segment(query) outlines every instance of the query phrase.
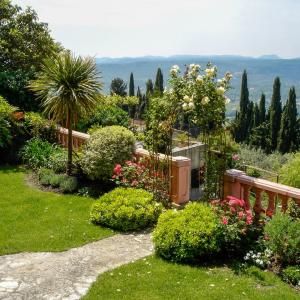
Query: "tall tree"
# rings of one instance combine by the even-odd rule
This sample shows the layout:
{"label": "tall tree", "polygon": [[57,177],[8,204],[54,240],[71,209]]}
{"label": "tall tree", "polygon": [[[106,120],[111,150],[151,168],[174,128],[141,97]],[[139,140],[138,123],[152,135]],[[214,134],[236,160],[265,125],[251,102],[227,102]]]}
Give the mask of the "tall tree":
{"label": "tall tree", "polygon": [[111,95],[115,94],[121,96],[126,96],[127,94],[127,85],[124,81],[124,80],[118,77],[112,80],[110,87],[110,93]]}
{"label": "tall tree", "polygon": [[235,128],[234,133],[235,138],[237,142],[242,142],[246,140],[248,138],[249,134],[249,114],[248,116],[250,103],[249,100],[249,93],[247,79],[247,73],[245,69],[242,76],[241,88],[240,103],[239,112],[237,115],[234,128]]}
{"label": "tall tree", "polygon": [[277,144],[278,136],[280,128],[282,109],[281,98],[280,85],[281,87],[280,78],[276,77],[274,81],[273,87],[273,91],[271,103],[269,111],[270,121],[270,131],[271,145],[271,149],[274,150],[277,148]]}
{"label": "tall tree", "polygon": [[259,122],[260,124],[266,121],[266,98],[264,93],[262,93],[259,104]]}
{"label": "tall tree", "polygon": [[47,24],[39,21],[37,14],[33,9],[27,7],[24,11],[21,7],[12,4],[10,0],[1,0],[0,3],[0,94],[6,98],[10,103],[19,107],[24,110],[37,110],[39,103],[35,101],[33,93],[27,89],[28,82],[35,78],[40,70],[42,63],[45,58],[55,56],[61,50],[61,46],[52,39]]}
{"label": "tall tree", "polygon": [[298,146],[297,133],[298,129],[297,128],[297,116],[296,95],[295,89],[296,88],[292,87],[289,92],[289,96],[281,117],[281,121],[279,134],[278,141],[278,149],[281,153],[285,153],[297,150]]}
{"label": "tall tree", "polygon": [[253,128],[255,128],[259,126],[260,124],[260,113],[259,108],[257,103],[254,104],[253,117]]}
{"label": "tall tree", "polygon": [[247,128],[248,131],[247,136],[247,140],[252,130],[255,126],[254,121],[255,123],[255,118],[254,114],[255,110],[255,106],[253,101],[250,101],[249,104],[248,108],[248,112],[246,116]]}
{"label": "tall tree", "polygon": [[151,95],[152,95],[154,91],[154,87],[153,82],[151,79],[148,79],[146,83],[146,94],[148,98],[148,96],[151,97]]}
{"label": "tall tree", "polygon": [[133,73],[130,74],[129,89],[129,96],[135,96],[135,91],[134,80]]}
{"label": "tall tree", "polygon": [[62,123],[66,123],[68,130],[68,151],[67,174],[70,175],[72,171],[72,130],[75,120],[92,112],[98,102],[99,92],[102,88],[102,84],[99,80],[100,78],[93,58],[88,58],[76,57],[71,52],[67,51],[59,55],[54,59],[47,59],[45,60],[39,77],[30,84],[30,88],[42,102],[44,113],[54,120]]}
{"label": "tall tree", "polygon": [[163,93],[164,89],[164,83],[163,76],[161,68],[158,68],[156,76],[156,78],[154,86],[154,91],[159,95],[161,95]]}

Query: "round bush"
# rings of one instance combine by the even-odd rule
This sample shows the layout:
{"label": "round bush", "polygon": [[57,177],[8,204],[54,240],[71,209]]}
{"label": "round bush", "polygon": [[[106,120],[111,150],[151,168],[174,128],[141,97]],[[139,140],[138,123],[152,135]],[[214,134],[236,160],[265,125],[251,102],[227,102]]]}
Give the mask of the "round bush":
{"label": "round bush", "polygon": [[66,176],[67,175],[59,174],[54,174],[50,179],[50,185],[53,187],[59,187],[60,185],[64,180]]}
{"label": "round bush", "polygon": [[53,176],[55,175],[53,171],[49,169],[44,168],[40,168],[38,172],[38,176],[39,182],[43,185],[50,185],[50,182]]}
{"label": "round bush", "polygon": [[162,209],[162,205],[154,201],[152,194],[142,189],[126,188],[117,188],[112,191],[102,196],[98,201],[93,204],[91,211],[91,218],[92,222],[123,231],[131,231],[145,228],[155,223]]}
{"label": "round bush", "polygon": [[116,164],[123,164],[127,160],[131,159],[134,149],[135,138],[133,133],[129,130],[120,126],[108,126],[95,131],[87,142],[83,151],[81,161],[80,163],[83,171],[91,180],[100,179],[109,179],[113,174],[113,169]]}
{"label": "round bush", "polygon": [[265,229],[265,233],[267,237],[266,244],[269,249],[275,254],[275,258],[281,263],[286,264],[300,264],[300,219],[294,219],[287,214],[278,213],[274,216],[270,222],[266,224]]}
{"label": "round bush", "polygon": [[179,262],[191,261],[204,256],[211,255],[217,252],[219,249],[217,241],[217,229],[218,221],[216,216],[211,208],[203,204],[197,203],[187,204],[184,210],[179,211],[171,210],[164,213],[159,217],[158,222],[153,234],[153,238],[155,249],[157,254],[166,259]]}
{"label": "round bush", "polygon": [[300,167],[300,152],[295,154],[294,158],[290,160],[284,165],[282,167],[280,171],[281,184],[282,183],[296,188],[300,188],[300,171],[299,173]]}

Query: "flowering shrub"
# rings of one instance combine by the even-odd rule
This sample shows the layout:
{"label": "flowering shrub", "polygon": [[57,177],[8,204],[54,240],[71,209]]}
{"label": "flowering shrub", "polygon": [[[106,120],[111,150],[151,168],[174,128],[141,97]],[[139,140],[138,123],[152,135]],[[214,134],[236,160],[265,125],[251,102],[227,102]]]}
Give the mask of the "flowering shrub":
{"label": "flowering shrub", "polygon": [[168,182],[167,184],[168,178],[164,178],[161,172],[155,171],[151,171],[151,167],[147,167],[145,161],[141,160],[137,162],[133,161],[126,161],[122,167],[120,164],[115,165],[114,172],[112,179],[117,185],[125,187],[129,187],[140,188],[153,192],[155,199],[165,204],[165,206],[168,202]]}
{"label": "flowering shrub", "polygon": [[252,229],[253,218],[251,210],[247,206],[244,200],[236,198],[232,196],[228,196],[225,200],[214,200],[210,202],[212,206],[219,219],[219,239],[225,250],[230,251],[242,250],[240,247],[242,242],[246,242],[247,235]]}
{"label": "flowering shrub", "polygon": [[244,256],[244,260],[248,263],[254,264],[255,265],[261,268],[265,268],[269,266],[271,263],[272,251],[269,249],[265,249],[265,250],[261,252],[257,252],[252,250],[250,251]]}

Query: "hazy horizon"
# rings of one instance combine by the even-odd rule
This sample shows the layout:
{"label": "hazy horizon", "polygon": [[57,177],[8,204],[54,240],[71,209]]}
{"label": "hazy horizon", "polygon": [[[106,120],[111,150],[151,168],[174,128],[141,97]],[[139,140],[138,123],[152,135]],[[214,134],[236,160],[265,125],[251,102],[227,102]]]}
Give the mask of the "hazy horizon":
{"label": "hazy horizon", "polygon": [[184,1],[174,0],[131,0],[126,2],[121,0],[104,1],[90,0],[52,0],[48,1],[34,0],[12,0],[12,2],[23,7],[30,6],[36,10],[41,21],[48,23],[53,37],[65,47],[78,54],[100,57],[110,57],[115,58],[124,57],[188,55],[238,55],[256,57],[263,55],[275,54],[283,58],[295,58],[300,56],[300,41],[297,37],[300,32],[300,1],[288,0],[283,1],[279,0],[229,0],[225,1],[211,0],[188,0]]}

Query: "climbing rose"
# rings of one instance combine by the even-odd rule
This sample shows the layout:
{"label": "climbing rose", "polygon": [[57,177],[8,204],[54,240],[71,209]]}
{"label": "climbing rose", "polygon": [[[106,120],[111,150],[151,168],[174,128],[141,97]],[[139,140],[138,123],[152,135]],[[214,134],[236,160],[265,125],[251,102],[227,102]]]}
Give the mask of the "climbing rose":
{"label": "climbing rose", "polygon": [[117,164],[114,169],[114,173],[117,175],[121,175],[120,174],[122,170],[122,168],[120,164]]}
{"label": "climbing rose", "polygon": [[222,218],[222,223],[225,225],[229,224],[228,223],[228,219],[225,217]]}

